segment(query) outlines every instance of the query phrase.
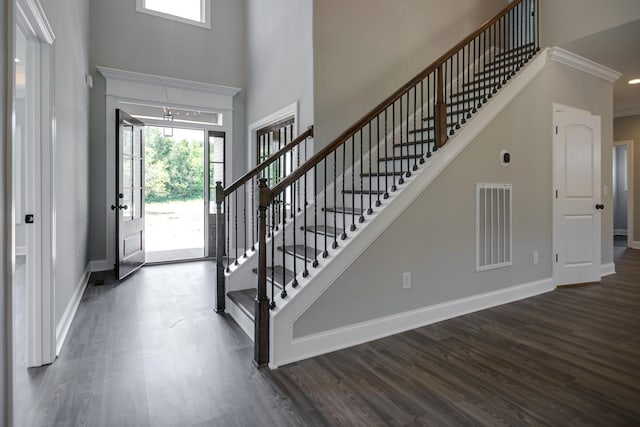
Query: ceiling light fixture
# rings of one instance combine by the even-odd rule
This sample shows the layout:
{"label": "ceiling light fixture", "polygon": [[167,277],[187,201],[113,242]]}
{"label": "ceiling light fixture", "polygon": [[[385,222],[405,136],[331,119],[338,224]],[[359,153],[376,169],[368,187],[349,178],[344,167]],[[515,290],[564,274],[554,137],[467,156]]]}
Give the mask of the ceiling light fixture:
{"label": "ceiling light fixture", "polygon": [[635,85],[640,84],[640,78],[634,78],[636,79],[629,80],[628,84],[631,85]]}
{"label": "ceiling light fixture", "polygon": [[[173,120],[173,116],[170,109],[166,107],[164,107],[164,111],[163,120],[169,124],[174,121]],[[163,135],[166,137],[172,137],[173,135],[173,127],[168,126],[164,126],[166,127],[163,127]]]}
{"label": "ceiling light fixture", "polygon": [[16,57],[14,60],[15,63],[20,63],[21,62],[19,58]]}

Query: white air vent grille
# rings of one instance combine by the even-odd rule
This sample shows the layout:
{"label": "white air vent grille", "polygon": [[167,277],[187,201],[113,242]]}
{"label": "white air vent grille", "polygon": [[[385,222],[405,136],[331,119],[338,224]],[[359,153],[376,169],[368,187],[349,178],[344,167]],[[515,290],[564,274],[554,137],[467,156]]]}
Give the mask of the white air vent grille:
{"label": "white air vent grille", "polygon": [[480,271],[508,266],[512,265],[512,186],[508,184],[477,184],[477,257],[476,270]]}

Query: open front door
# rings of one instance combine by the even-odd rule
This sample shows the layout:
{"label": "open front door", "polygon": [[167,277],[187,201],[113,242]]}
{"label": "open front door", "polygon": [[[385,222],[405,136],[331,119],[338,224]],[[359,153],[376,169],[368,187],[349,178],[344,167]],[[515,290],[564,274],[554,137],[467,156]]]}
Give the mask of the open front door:
{"label": "open front door", "polygon": [[145,201],[144,158],[144,124],[118,108],[116,112],[117,129],[116,154],[117,163],[116,184],[117,192],[114,203],[111,207],[117,214],[117,236],[118,240],[116,260],[116,273],[120,281],[144,265],[145,259],[145,232],[144,205]]}
{"label": "open front door", "polygon": [[564,285],[599,281],[601,277],[601,213],[604,208],[601,199],[601,117],[579,112],[555,112],[554,155],[553,153],[555,194],[554,205],[554,277],[556,285]]}

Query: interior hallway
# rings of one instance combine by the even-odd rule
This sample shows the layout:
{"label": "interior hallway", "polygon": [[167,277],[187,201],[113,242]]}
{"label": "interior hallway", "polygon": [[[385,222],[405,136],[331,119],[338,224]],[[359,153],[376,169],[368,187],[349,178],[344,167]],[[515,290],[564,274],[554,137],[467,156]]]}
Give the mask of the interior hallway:
{"label": "interior hallway", "polygon": [[275,371],[257,370],[251,364],[253,345],[233,321],[212,311],[215,264],[203,262],[145,268],[121,284],[89,285],[60,357],[52,366],[30,370],[41,379],[27,426],[72,425],[104,426],[125,425],[181,426],[392,425],[497,425],[501,424],[604,425],[627,426],[639,424],[640,409],[640,252],[615,246],[617,274],[597,284],[569,288],[451,320],[288,366]]}

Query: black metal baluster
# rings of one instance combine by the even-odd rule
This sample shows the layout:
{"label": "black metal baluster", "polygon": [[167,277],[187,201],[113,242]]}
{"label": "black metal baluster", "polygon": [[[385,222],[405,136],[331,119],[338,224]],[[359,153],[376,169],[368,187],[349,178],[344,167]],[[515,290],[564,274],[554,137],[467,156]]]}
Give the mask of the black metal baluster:
{"label": "black metal baluster", "polygon": [[[292,239],[293,237],[293,265],[294,277],[292,285],[293,289],[298,286],[297,275],[297,241],[296,237],[297,233],[296,220],[296,216],[294,213],[293,217]],[[292,197],[292,212],[296,212],[297,202],[295,197]],[[299,185],[296,186],[299,187]]]}
{"label": "black metal baluster", "polygon": [[[425,119],[424,112],[425,105],[424,102],[424,79],[420,81],[420,95],[421,93],[420,99],[421,103],[420,110],[420,118],[421,130],[420,137],[421,141],[420,146],[420,164],[423,164],[425,162],[424,155],[425,157],[424,148],[425,140],[428,148],[429,144],[428,139],[429,141],[428,130],[427,133],[427,137],[426,141],[424,137],[425,127],[426,127],[424,117]],[[417,136],[414,132],[414,141]],[[416,125],[414,120],[414,130]]]}
{"label": "black metal baluster", "polygon": [[[384,120],[384,143],[385,153],[383,158],[385,167],[385,188],[384,199],[387,199],[389,196],[388,189],[389,191],[388,178],[389,173],[388,170],[388,164],[387,160],[388,154],[388,108],[386,108],[384,112],[385,115]],[[380,161],[380,156],[378,160]],[[378,167],[380,166],[378,163]]]}
{"label": "black metal baluster", "polygon": [[[372,166],[372,140],[371,142],[372,136],[371,132],[372,126],[372,120],[369,123],[369,149],[368,153],[369,167],[368,169],[369,173],[369,189],[373,191],[372,179],[373,175]],[[372,194],[370,194],[369,199],[369,208],[367,212],[368,215],[371,215],[373,211],[372,208]],[[379,201],[379,180],[378,182],[377,189],[376,193]]]}
{"label": "black metal baluster", "polygon": [[[403,108],[402,95],[398,101],[399,107],[399,121],[400,153],[400,157],[399,168],[400,176],[398,182],[399,185],[402,185],[404,183],[404,179],[403,160],[405,148],[403,138]],[[394,154],[396,145],[394,140]],[[408,156],[406,156],[406,157],[408,161]],[[394,128],[395,131],[395,125]]]}
{"label": "black metal baluster", "polygon": [[[380,114],[376,118],[377,123],[376,126],[376,133],[377,137],[376,141],[377,153],[377,161],[378,159],[376,171],[377,173],[376,177],[377,187],[377,194],[376,207],[379,207],[381,205],[380,194],[380,183],[381,179],[380,170],[381,170],[380,163],[380,153],[381,149],[380,134]],[[386,186],[385,188],[385,195],[386,193]],[[386,109],[385,112],[386,115]],[[386,175],[385,178],[386,180]]]}
{"label": "black metal baluster", "polygon": [[238,193],[237,189],[234,193],[235,197],[234,198],[235,202],[234,217],[235,241],[235,263],[233,263],[237,266],[239,264],[238,259]]}
{"label": "black metal baluster", "polygon": [[395,141],[395,116],[396,118],[395,108],[396,102],[394,101],[392,105],[392,139],[391,143],[392,147],[392,158],[393,172],[392,185],[391,189],[394,193],[397,189],[395,182],[396,172],[396,161],[395,146],[396,148]]}
{"label": "black metal baluster", "polygon": [[257,229],[255,226],[255,218],[256,214],[255,203],[255,182],[252,178],[251,183],[251,222],[252,220],[251,227],[253,231],[252,234],[252,245],[251,250],[255,252],[255,244],[257,241]]}
{"label": "black metal baluster", "polygon": [[[342,205],[342,218],[343,232],[341,236],[341,240],[345,240],[347,236],[346,231],[347,227],[346,222],[346,196],[345,191],[346,169],[346,140],[342,145]],[[336,177],[333,178],[336,179]]]}
{"label": "black metal baluster", "polygon": [[[352,180],[352,223],[350,227],[350,231],[354,231],[356,229],[355,220],[356,211],[355,206],[355,193],[356,195],[355,182],[355,136],[351,136],[352,154],[351,176]],[[343,180],[346,174],[343,169]],[[362,187],[360,190],[362,195]]]}
{"label": "black metal baluster", "polygon": [[[334,186],[334,226],[335,230],[336,228],[336,233],[334,233],[334,241],[332,247],[334,249],[338,247],[337,236],[337,208],[338,210],[337,203],[337,148],[334,152],[333,180]],[[343,205],[343,210],[345,209]]]}
{"label": "black metal baluster", "polygon": [[243,213],[244,245],[244,257],[246,258],[248,257],[247,252],[247,246],[248,248],[247,239],[247,224],[246,205],[247,207],[246,198],[246,181],[244,185],[243,183]]}
{"label": "black metal baluster", "polygon": [[[328,239],[327,207],[328,203],[327,184],[327,167],[328,155],[324,160],[324,225],[325,229],[324,238],[324,247],[323,258],[327,258],[328,254],[328,247],[327,243]],[[334,227],[335,229],[335,222]]]}
{"label": "black metal baluster", "polygon": [[[304,201],[303,208],[303,221],[304,239],[303,243],[304,245],[304,267],[303,271],[302,276],[306,278],[309,274],[307,265],[308,261],[307,240],[307,234],[306,230],[308,225],[307,222],[307,176],[308,172],[306,172],[304,176],[304,182],[303,197]],[[297,230],[294,226],[294,236]],[[306,151],[306,138],[305,140],[305,153]]]}
{"label": "black metal baluster", "polygon": [[[364,158],[363,157],[363,131],[361,128],[360,135],[360,190],[361,188],[360,199],[361,203],[360,204],[361,212],[359,220],[360,223],[364,222],[364,202],[363,167]],[[371,194],[373,188],[369,187],[369,198],[371,201]]]}
{"label": "black metal baluster", "polygon": [[226,272],[230,272],[230,263],[231,265],[230,258],[230,239],[231,223],[231,219],[227,208],[230,203],[226,203],[230,196],[226,196],[224,202],[224,213],[223,213],[226,224],[226,249],[225,253],[226,257]]}
{"label": "black metal baluster", "polygon": [[[410,99],[410,90],[405,93],[406,101],[406,120],[401,120],[401,143],[402,141],[402,135],[405,135],[404,141],[406,144],[406,177],[411,177],[411,170],[410,161],[411,163],[410,154],[410,145],[408,144],[409,124]],[[402,124],[404,124],[404,133],[403,130]],[[402,105],[401,107],[401,116],[402,114]]]}
{"label": "black metal baluster", "polygon": [[[314,168],[313,192],[314,202],[314,260],[312,265],[315,269],[318,265],[318,241],[317,237],[318,229],[317,206],[317,164]],[[325,232],[326,230],[326,223],[325,225]]]}
{"label": "black metal baluster", "polygon": [[[282,285],[281,298],[287,298],[286,284],[287,286],[286,277],[286,218],[286,209],[283,209],[282,216],[282,276]],[[286,201],[286,194],[285,199]],[[275,262],[274,265],[275,268]]]}
{"label": "black metal baluster", "polygon": [[271,272],[270,276],[271,282],[271,302],[270,306],[272,310],[276,306],[275,299],[275,258],[275,243],[276,241],[275,230],[277,207],[272,202],[271,207],[272,207],[271,212],[272,229],[271,236]]}
{"label": "black metal baluster", "polygon": [[[432,156],[431,149],[431,132],[430,128],[433,128],[433,133],[434,137],[433,140],[435,143],[435,112],[433,117],[431,113],[431,104],[432,106],[431,97],[431,80],[432,72],[427,78],[427,105],[426,103],[427,113],[427,118],[434,117],[428,122],[433,124],[427,127],[427,149],[426,158],[430,158]],[[423,109],[425,106],[423,102]]]}

